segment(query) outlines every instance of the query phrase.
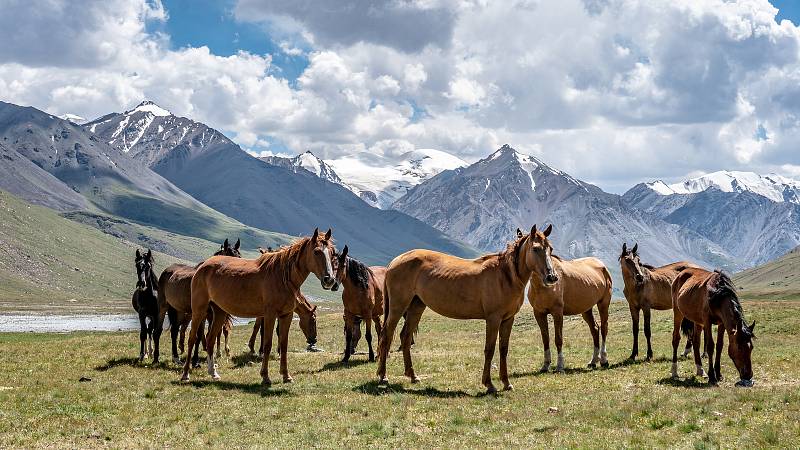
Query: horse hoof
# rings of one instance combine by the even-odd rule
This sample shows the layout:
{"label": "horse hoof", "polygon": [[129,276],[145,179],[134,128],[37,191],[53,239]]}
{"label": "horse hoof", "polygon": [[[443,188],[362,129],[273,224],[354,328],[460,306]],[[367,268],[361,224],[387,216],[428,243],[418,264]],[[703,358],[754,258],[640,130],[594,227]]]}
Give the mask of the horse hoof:
{"label": "horse hoof", "polygon": [[539,369],[539,373],[548,373],[549,371],[549,367],[550,366],[547,365],[543,366]]}
{"label": "horse hoof", "polygon": [[180,381],[183,382],[187,382],[191,379],[190,378],[189,374],[183,374]]}
{"label": "horse hoof", "polygon": [[593,370],[597,368],[597,367],[596,363],[589,363],[587,366],[587,368],[592,369],[593,369]]}
{"label": "horse hoof", "polygon": [[286,376],[284,377],[283,378],[283,382],[286,383],[293,383],[293,378],[290,376]]}
{"label": "horse hoof", "polygon": [[379,378],[378,383],[380,385],[389,385],[388,378],[384,376]]}
{"label": "horse hoof", "polygon": [[512,384],[509,384],[505,385],[503,390],[506,391],[510,391],[514,390],[514,388]]}
{"label": "horse hoof", "polygon": [[420,382],[421,381],[419,377],[416,376],[412,376],[411,378],[411,382],[412,384],[416,384]]}
{"label": "horse hoof", "polygon": [[172,359],[173,364],[178,365],[182,364],[181,363],[180,359],[176,357]]}
{"label": "horse hoof", "polygon": [[489,385],[487,388],[486,394],[496,394],[497,392],[497,390],[495,386],[493,385]]}
{"label": "horse hoof", "polygon": [[220,380],[222,378],[218,375],[220,374],[215,373],[213,374],[212,375],[212,379],[216,381]]}
{"label": "horse hoof", "polygon": [[604,361],[606,362],[601,362],[601,367],[604,368],[609,368],[609,366],[610,366],[608,361]]}
{"label": "horse hoof", "polygon": [[262,378],[261,386],[271,386],[271,380],[268,378]]}

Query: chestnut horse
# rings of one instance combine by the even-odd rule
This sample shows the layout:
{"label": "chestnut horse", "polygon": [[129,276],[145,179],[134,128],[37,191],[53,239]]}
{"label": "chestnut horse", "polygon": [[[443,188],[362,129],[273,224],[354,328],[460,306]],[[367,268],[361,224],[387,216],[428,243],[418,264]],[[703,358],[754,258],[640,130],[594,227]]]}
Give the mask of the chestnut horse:
{"label": "chestnut horse", "polygon": [[[208,372],[215,380],[220,378],[214,364],[213,347],[215,337],[220,333],[224,323],[223,312],[240,317],[258,318],[264,317],[266,341],[263,346],[265,350],[261,368],[262,384],[269,385],[268,365],[275,322],[279,320],[280,370],[284,382],[291,382],[287,364],[288,334],[301,286],[310,273],[314,273],[320,281],[323,289],[330,289],[335,282],[332,260],[335,250],[330,230],[322,236],[316,228],[312,236],[299,239],[290,245],[276,252],[263,254],[255,260],[241,259],[223,256],[215,256],[202,263],[195,273],[191,283],[192,327],[189,337],[189,347],[197,340],[196,332],[200,322],[205,319],[210,304],[214,310],[214,320],[208,336]],[[181,380],[189,380],[190,365],[187,359]]]}
{"label": "chestnut horse", "polygon": [[383,314],[383,291],[386,268],[381,266],[374,266],[368,267],[359,261],[348,256],[349,246],[345,246],[342,252],[337,259],[337,281],[332,290],[337,290],[339,285],[343,285],[342,301],[343,299],[344,313],[345,349],[342,361],[347,363],[354,349],[354,339],[355,319],[359,318],[364,320],[369,353],[368,357],[370,362],[375,362],[375,357],[372,342],[371,326],[374,322],[376,335],[381,336],[381,318]]}
{"label": "chestnut horse", "polygon": [[[132,295],[132,306],[138,315],[140,323],[140,362],[144,361],[148,353],[152,354],[154,365],[159,359],[159,344],[162,324],[159,320],[157,295],[158,297],[157,283],[153,267],[154,259],[150,249],[143,256],[137,248],[135,255],[135,266],[137,273],[137,279],[136,288]],[[153,341],[155,341],[155,347],[153,350]]]}
{"label": "chestnut horse", "polygon": [[533,268],[535,238],[537,234],[534,226],[530,235],[524,236],[509,244],[504,251],[469,260],[429,250],[412,250],[397,257],[388,266],[385,278],[384,299],[385,306],[384,323],[378,348],[379,358],[377,373],[380,383],[387,383],[386,372],[386,362],[394,333],[400,319],[406,314],[407,334],[401,338],[406,376],[410,377],[413,383],[420,381],[413,370],[410,352],[410,338],[416,331],[421,317],[426,307],[446,317],[464,320],[471,319],[483,319],[486,323],[486,330],[482,382],[489,394],[497,391],[491,380],[490,370],[499,332],[500,338],[500,358],[499,375],[506,391],[513,388],[508,378],[507,363],[510,336],[515,316],[524,302],[524,289]]}
{"label": "chestnut horse", "polygon": [[[599,259],[591,257],[568,260],[564,260],[552,254],[552,247],[548,239],[553,227],[551,223],[544,232],[534,233],[532,267],[528,297],[541,333],[544,350],[544,362],[540,371],[545,373],[549,370],[551,362],[549,343],[548,314],[553,316],[557,354],[557,372],[564,372],[564,360],[562,350],[563,316],[581,315],[589,327],[593,339],[594,349],[593,356],[587,367],[594,368],[599,361],[602,367],[608,367],[606,344],[608,329],[609,307],[612,295],[612,281],[609,271]],[[600,317],[600,337],[592,309],[596,304]]]}
{"label": "chestnut horse", "polygon": [[[313,352],[321,351],[316,347],[317,331],[317,317],[316,312],[317,306],[311,304],[305,296],[301,293],[294,311],[299,316],[299,325],[306,339],[307,345],[306,351]],[[250,339],[249,338],[248,346],[251,353],[255,353],[255,343],[258,336],[260,335],[259,356],[263,355],[264,331],[264,320],[262,316],[255,321]]]}
{"label": "chestnut horse", "polygon": [[[647,353],[646,360],[651,360],[653,356],[651,341],[651,310],[672,310],[672,300],[671,285],[682,269],[699,267],[689,262],[681,261],[657,267],[642,263],[638,253],[638,242],[630,251],[623,242],[622,251],[619,257],[624,284],[623,292],[629,305],[632,322],[633,344],[632,351],[629,360],[635,360],[638,355],[639,315],[641,310],[644,318],[644,333],[647,343]],[[683,356],[687,356],[692,348],[692,340],[688,338]]]}
{"label": "chestnut horse", "polygon": [[[753,374],[751,360],[753,345],[755,322],[747,326],[735,288],[729,276],[719,271],[712,272],[699,268],[688,268],[681,272],[672,284],[673,312],[673,350],[672,377],[677,379],[677,350],[679,345],[681,328],[687,334],[692,328],[696,348],[699,344],[699,333],[701,328],[705,333],[705,348],[708,355],[708,374],[709,384],[714,385],[721,381],[720,360],[726,330],[729,344],[728,353],[739,373],[740,379],[736,384],[740,386],[753,386]],[[698,375],[702,373],[699,351],[697,347],[694,352]],[[716,349],[715,353],[712,328],[714,324],[718,324]]]}
{"label": "chestnut horse", "polygon": [[[191,280],[197,269],[202,263],[192,266],[177,263],[169,266],[164,270],[158,280],[159,323],[163,323],[165,314],[169,314],[172,343],[172,355],[174,364],[180,364],[177,347],[179,330],[181,332],[180,343],[181,349],[183,346],[185,329],[192,316],[191,303]],[[227,238],[218,251],[214,253],[215,256],[222,255],[240,258],[240,239],[231,247]],[[203,340],[205,323],[201,323],[198,332],[201,337],[194,346],[193,362],[197,366],[200,340]],[[226,324],[225,340],[227,348],[228,333],[232,324],[229,317]],[[192,353],[192,345],[188,351]]]}

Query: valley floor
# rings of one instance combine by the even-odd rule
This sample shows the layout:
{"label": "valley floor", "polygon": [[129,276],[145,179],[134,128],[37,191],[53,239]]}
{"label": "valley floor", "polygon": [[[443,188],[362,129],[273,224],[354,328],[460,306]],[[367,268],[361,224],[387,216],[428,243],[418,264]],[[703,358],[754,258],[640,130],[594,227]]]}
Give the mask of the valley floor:
{"label": "valley floor", "polygon": [[[289,365],[295,383],[260,387],[259,362],[244,352],[249,326],[236,327],[231,340],[232,358],[220,361],[221,382],[212,382],[202,369],[195,369],[191,384],[179,384],[179,369],[168,363],[154,367],[138,364],[138,333],[0,334],[3,373],[0,389],[0,447],[182,447],[206,445],[277,447],[563,447],[800,447],[800,302],[744,302],[747,318],[757,320],[754,366],[756,386],[751,389],[734,388],[735,368],[726,356],[723,361],[724,382],[712,389],[692,376],[694,365],[686,359],[680,362],[681,381],[669,379],[671,314],[663,311],[654,315],[655,361],[623,364],[630,351],[630,320],[625,303],[614,301],[609,346],[611,369],[591,371],[583,368],[591,355],[590,336],[580,316],[565,321],[566,374],[536,374],[542,358],[540,336],[528,304],[517,318],[511,342],[510,364],[515,390],[485,397],[480,382],[484,328],[482,323],[446,320],[428,311],[423,318],[413,355],[422,383],[413,385],[402,376],[402,356],[393,352],[389,361],[390,386],[376,386],[375,367],[360,353],[347,365],[338,364],[343,331],[339,313],[321,314],[319,330],[321,353],[303,353],[304,340],[296,326],[291,331]],[[278,362],[270,362],[271,378],[278,380]],[[169,337],[162,347],[168,357]]]}

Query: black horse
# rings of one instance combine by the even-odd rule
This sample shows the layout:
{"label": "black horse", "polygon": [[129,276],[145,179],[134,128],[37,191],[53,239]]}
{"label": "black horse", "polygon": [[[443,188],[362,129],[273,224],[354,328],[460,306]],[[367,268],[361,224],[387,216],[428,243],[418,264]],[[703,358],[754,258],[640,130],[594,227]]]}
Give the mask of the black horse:
{"label": "black horse", "polygon": [[152,354],[154,364],[158,362],[159,356],[159,341],[162,330],[159,322],[159,308],[157,298],[157,280],[154,270],[154,259],[150,249],[143,256],[137,248],[135,259],[137,278],[136,288],[132,296],[132,304],[139,317],[140,325],[140,362],[144,361],[147,354],[146,349],[146,341],[150,338],[148,349]]}

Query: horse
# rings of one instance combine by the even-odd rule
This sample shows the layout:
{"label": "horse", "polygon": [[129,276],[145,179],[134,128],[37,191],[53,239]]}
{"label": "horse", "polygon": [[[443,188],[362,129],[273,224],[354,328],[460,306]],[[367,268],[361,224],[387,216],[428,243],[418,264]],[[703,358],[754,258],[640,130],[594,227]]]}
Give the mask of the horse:
{"label": "horse", "polygon": [[384,281],[387,268],[380,266],[374,266],[368,267],[354,258],[348,256],[349,249],[346,245],[337,259],[336,282],[332,290],[337,290],[340,284],[343,288],[342,298],[344,309],[345,350],[342,362],[348,362],[354,349],[354,338],[355,318],[361,318],[365,323],[365,332],[368,345],[368,357],[370,362],[375,362],[375,355],[373,350],[371,328],[374,323],[376,333],[379,337],[381,333],[381,318],[383,314],[383,295]]}
{"label": "horse", "polygon": [[[147,354],[145,341],[149,340],[148,350],[152,355],[154,364],[158,363],[159,357],[159,344],[161,332],[161,322],[157,319],[159,318],[157,282],[154,271],[154,259],[150,249],[143,256],[138,248],[135,254],[135,265],[137,273],[137,284],[132,296],[132,306],[138,314],[140,323],[140,354],[139,361],[143,362]],[[149,325],[146,319],[150,320]]]}
{"label": "horse", "polygon": [[[306,352],[318,352],[322,350],[316,346],[317,334],[317,324],[316,305],[312,305],[304,295],[300,293],[294,312],[298,314],[300,327],[306,338],[307,345]],[[260,336],[259,356],[263,356],[264,330],[264,322],[263,317],[256,319],[248,345],[250,353],[255,353],[255,343],[257,336]],[[258,247],[258,251],[262,254],[274,252],[272,246],[265,249]],[[278,329],[275,333],[278,334]]]}
{"label": "horse", "polygon": [[[695,268],[699,267],[687,261],[681,261],[657,267],[642,263],[638,253],[638,242],[630,251],[623,242],[622,251],[618,259],[620,263],[624,284],[623,292],[628,303],[632,320],[633,345],[631,354],[628,359],[634,361],[638,355],[639,313],[643,311],[644,321],[644,332],[647,342],[647,353],[646,360],[651,360],[653,356],[651,341],[651,310],[672,310],[672,298],[671,287],[672,283],[681,271],[687,268]],[[692,347],[692,340],[688,338],[683,354],[684,358],[688,355]]]}
{"label": "horse", "polygon": [[[214,320],[207,339],[208,351],[208,373],[216,380],[220,379],[215,367],[213,352],[214,339],[220,332],[224,322],[222,318],[222,312],[241,317],[264,318],[266,340],[263,347],[265,351],[261,367],[262,384],[269,385],[268,364],[272,343],[272,333],[277,318],[279,323],[280,371],[285,383],[294,381],[288,371],[287,356],[288,336],[293,314],[299,295],[301,286],[310,273],[314,273],[319,280],[323,289],[329,290],[336,282],[331,258],[335,253],[331,229],[322,236],[316,228],[311,237],[300,238],[287,247],[272,253],[264,253],[254,260],[215,256],[202,263],[193,276],[191,286],[192,318],[192,328],[189,335],[189,346],[194,345],[199,322],[205,319],[210,304],[214,309]],[[189,381],[190,364],[187,359],[181,381]]]}
{"label": "horse", "polygon": [[[172,356],[174,364],[180,364],[180,360],[178,355],[177,342],[181,342],[179,347],[183,348],[185,330],[192,316],[191,303],[191,280],[201,262],[194,266],[177,263],[169,266],[162,272],[158,280],[158,294],[159,322],[163,323],[165,313],[169,315],[172,344]],[[241,258],[239,238],[232,248],[227,238],[218,251],[214,252],[215,256],[222,255]],[[225,321],[225,342],[226,352],[229,352],[227,341],[232,324],[232,319],[228,317]],[[199,358],[199,340],[194,347],[189,346],[190,354],[194,349],[193,364],[197,367]],[[205,324],[199,326],[198,332],[203,340]],[[178,340],[179,331],[181,335]]]}
{"label": "horse", "polygon": [[[677,349],[679,345],[681,329],[687,335],[691,334],[694,340],[695,348],[694,354],[699,376],[703,374],[699,351],[699,335],[701,328],[705,333],[705,348],[708,355],[708,384],[715,385],[723,379],[720,368],[720,360],[725,332],[728,334],[728,354],[739,373],[740,379],[735,385],[748,387],[753,385],[753,375],[751,359],[754,338],[755,320],[751,325],[747,325],[736,290],[729,276],[718,270],[712,272],[699,268],[687,268],[678,275],[672,285],[673,313],[673,357],[671,374],[673,378],[677,378]],[[714,341],[712,330],[714,324],[718,324],[717,333],[716,351],[714,354]]]}
{"label": "horse", "polygon": [[[581,315],[589,327],[593,339],[594,349],[593,356],[587,367],[595,369],[598,362],[604,367],[608,367],[606,344],[608,329],[609,306],[612,298],[612,281],[609,271],[599,259],[591,257],[568,260],[564,260],[552,253],[552,247],[548,239],[553,229],[552,223],[541,233],[534,234],[533,242],[535,250],[533,254],[528,299],[533,309],[535,318],[539,326],[544,348],[544,362],[539,372],[548,372],[551,364],[551,355],[549,345],[548,313],[553,316],[557,354],[556,372],[564,372],[564,360],[562,350],[563,316]],[[596,304],[601,319],[600,330],[602,341],[601,345],[597,324],[593,315],[593,308]]]}
{"label": "horse", "polygon": [[421,317],[426,307],[446,317],[463,320],[474,319],[485,319],[486,327],[482,383],[490,394],[497,391],[491,380],[490,370],[499,332],[500,340],[500,359],[499,374],[505,390],[514,389],[508,378],[507,363],[510,336],[515,316],[524,302],[524,288],[533,270],[536,247],[535,238],[540,235],[534,226],[530,233],[510,243],[504,251],[469,260],[434,251],[418,249],[409,251],[395,258],[389,265],[385,276],[384,299],[384,324],[378,347],[379,359],[377,373],[380,384],[386,384],[386,362],[394,333],[400,319],[406,315],[407,332],[401,339],[406,374],[414,384],[419,381],[413,369],[410,352],[410,338],[416,331]]}
{"label": "horse", "polygon": [[[317,306],[311,304],[305,296],[301,293],[294,311],[299,317],[299,325],[306,339],[307,344],[306,351],[311,352],[315,352],[322,351],[316,346],[317,334],[317,313],[316,315]],[[259,356],[263,355],[264,331],[264,321],[263,317],[259,317],[255,321],[250,339],[248,345],[250,353],[255,353],[255,343],[258,335],[260,337]]]}

